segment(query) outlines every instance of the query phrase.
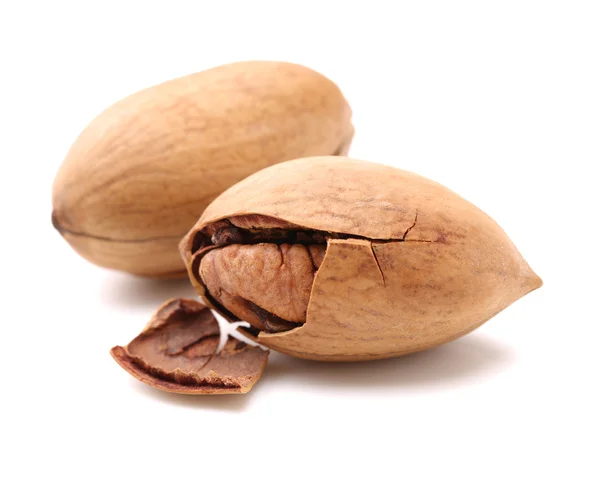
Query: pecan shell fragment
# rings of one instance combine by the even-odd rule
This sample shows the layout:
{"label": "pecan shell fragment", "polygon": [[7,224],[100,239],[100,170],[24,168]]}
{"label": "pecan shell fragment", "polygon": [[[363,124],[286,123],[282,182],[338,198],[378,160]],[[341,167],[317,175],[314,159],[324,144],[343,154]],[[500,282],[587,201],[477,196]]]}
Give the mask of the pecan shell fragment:
{"label": "pecan shell fragment", "polygon": [[238,394],[248,392],[260,376],[267,361],[269,352],[230,337],[220,354],[216,353],[219,340],[219,326],[211,311],[205,306],[195,301],[184,299],[173,299],[163,304],[152,319],[140,334],[125,347],[117,346],[111,350],[111,354],[118,364],[140,381],[163,391],[185,394]]}

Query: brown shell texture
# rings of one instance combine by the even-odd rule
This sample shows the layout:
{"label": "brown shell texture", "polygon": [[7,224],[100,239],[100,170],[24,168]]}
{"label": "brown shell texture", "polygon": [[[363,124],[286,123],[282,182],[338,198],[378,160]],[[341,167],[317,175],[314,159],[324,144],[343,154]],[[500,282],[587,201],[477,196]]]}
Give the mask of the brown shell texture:
{"label": "brown shell texture", "polygon": [[338,87],[322,75],[308,68],[290,63],[257,61],[230,64],[169,81],[139,92],[120,101],[101,113],[77,138],[57,174],[53,187],[53,224],[74,249],[82,256],[95,264],[140,275],[167,276],[186,273],[177,249],[178,243],[211,201],[231,185],[264,167],[303,156],[347,154],[353,134],[350,109]]}
{"label": "brown shell texture", "polygon": [[168,392],[196,395],[215,394],[239,394],[248,392],[259,378],[267,362],[269,352],[230,337],[220,354],[215,353],[219,342],[219,327],[209,308],[195,301],[183,299],[175,299],[164,303],[141,333],[125,347],[117,346],[111,350],[111,354],[118,364],[137,379],[153,387]]}
{"label": "brown shell texture", "polygon": [[[180,248],[192,282],[205,302],[232,320],[238,319],[225,305],[233,294],[239,294],[237,306],[263,324],[253,323],[256,341],[278,351],[303,358],[336,361],[367,360],[397,356],[427,349],[459,337],[473,330],[542,283],[498,224],[471,203],[439,184],[415,174],[379,164],[338,157],[313,157],[279,164],[258,172],[230,188],[212,203],[181,243]],[[248,293],[240,291],[238,276],[242,274],[250,284],[260,283],[263,269],[273,263],[264,243],[274,243],[282,250],[280,269],[292,268],[282,249],[286,243],[326,244],[323,261],[316,263],[304,322],[290,315],[300,307],[296,305],[281,309],[289,318],[273,315],[274,302],[290,303],[283,293],[269,294],[281,281],[298,289],[283,272]],[[254,248],[254,260],[241,262],[238,243]],[[262,297],[269,298],[269,303],[255,305]],[[213,262],[221,276],[213,276]]]}

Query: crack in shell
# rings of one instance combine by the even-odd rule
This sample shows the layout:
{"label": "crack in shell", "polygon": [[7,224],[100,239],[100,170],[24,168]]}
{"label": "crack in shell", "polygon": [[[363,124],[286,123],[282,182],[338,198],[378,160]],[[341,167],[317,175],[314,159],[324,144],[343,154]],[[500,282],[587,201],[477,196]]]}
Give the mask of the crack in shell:
{"label": "crack in shell", "polygon": [[[373,258],[385,287],[385,276],[372,245],[385,243],[411,241],[406,239],[407,235],[417,224],[418,210],[413,223],[399,239],[377,240],[356,235],[308,229],[279,219],[257,215],[246,215],[222,219],[209,224],[193,236],[191,247],[191,271],[197,281],[205,286],[206,294],[209,298],[226,317],[246,320],[252,324],[251,334],[255,335],[262,331],[273,333],[291,330],[303,325],[305,321],[291,321],[278,315],[266,308],[265,304],[259,305],[238,291],[224,291],[219,283],[219,279],[213,280],[210,287],[201,272],[202,259],[211,251],[234,245],[251,245],[274,244],[279,246],[279,254],[282,255],[281,245],[302,245],[308,248],[318,245],[326,246],[330,240],[356,239],[370,241]],[[324,251],[320,257],[317,265],[314,260],[313,253],[308,254],[313,266],[312,282],[324,256]],[[218,276],[217,271],[213,268],[213,275]],[[420,242],[432,242],[427,240],[414,240]]]}

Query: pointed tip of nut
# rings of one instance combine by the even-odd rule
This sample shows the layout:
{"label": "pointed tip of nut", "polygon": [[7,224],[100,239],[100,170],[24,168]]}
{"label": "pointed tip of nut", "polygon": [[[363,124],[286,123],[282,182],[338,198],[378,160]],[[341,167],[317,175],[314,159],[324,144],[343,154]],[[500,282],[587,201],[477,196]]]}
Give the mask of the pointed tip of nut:
{"label": "pointed tip of nut", "polygon": [[531,278],[530,283],[532,287],[531,291],[532,291],[539,288],[543,286],[543,281],[535,272],[531,271]]}
{"label": "pointed tip of nut", "polygon": [[532,267],[527,267],[527,270],[524,276],[523,283],[524,290],[523,295],[527,294],[533,291],[542,287],[544,283],[540,276],[537,275],[531,268]]}
{"label": "pointed tip of nut", "polygon": [[53,210],[51,215],[51,219],[52,225],[62,236],[63,234],[63,229],[60,223],[59,219],[59,215],[56,210]]}

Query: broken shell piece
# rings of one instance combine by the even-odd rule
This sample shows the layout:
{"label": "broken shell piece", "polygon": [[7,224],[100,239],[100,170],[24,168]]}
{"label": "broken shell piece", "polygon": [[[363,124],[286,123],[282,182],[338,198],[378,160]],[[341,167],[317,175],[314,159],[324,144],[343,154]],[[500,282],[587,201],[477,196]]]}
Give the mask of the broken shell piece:
{"label": "broken shell piece", "polygon": [[169,392],[198,395],[205,394],[242,394],[248,392],[260,376],[266,364],[269,352],[233,338],[229,339],[221,352],[217,354],[220,332],[219,326],[210,309],[196,301],[184,299],[173,299],[163,304],[142,332],[125,347],[117,346],[110,351],[117,363],[137,379],[155,388]]}

